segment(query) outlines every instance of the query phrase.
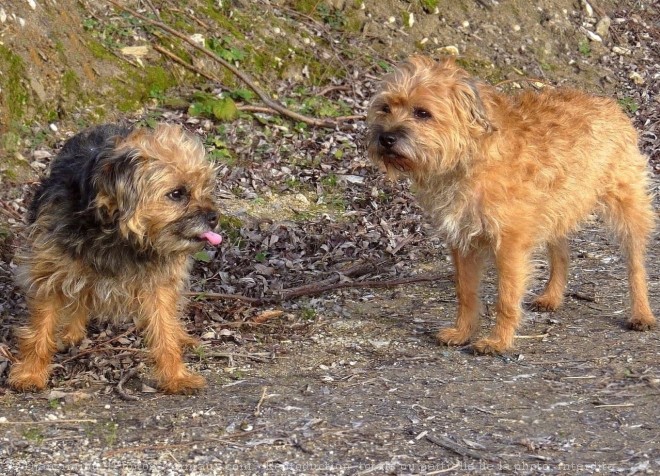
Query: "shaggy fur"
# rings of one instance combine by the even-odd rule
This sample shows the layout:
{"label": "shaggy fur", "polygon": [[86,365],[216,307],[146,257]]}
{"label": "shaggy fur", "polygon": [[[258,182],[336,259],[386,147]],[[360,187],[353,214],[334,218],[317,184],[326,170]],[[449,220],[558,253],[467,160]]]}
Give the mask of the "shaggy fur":
{"label": "shaggy fur", "polygon": [[39,187],[29,211],[29,245],[19,256],[18,282],[25,292],[30,313],[29,325],[20,331],[20,358],[12,367],[8,383],[17,390],[36,390],[44,388],[48,379],[50,361],[59,341],[66,345],[77,344],[84,338],[89,317],[118,320],[131,316],[145,333],[160,387],[169,393],[184,393],[203,387],[204,379],[183,367],[182,346],[195,344],[178,319],[182,304],[181,291],[186,287],[191,261],[190,254],[201,248],[207,239],[217,244],[219,237],[212,232],[218,220],[213,195],[215,171],[205,158],[202,144],[177,126],[161,125],[152,131],[105,124],[78,134],[67,142],[53,163],[50,174]]}
{"label": "shaggy fur", "polygon": [[562,302],[568,271],[567,237],[592,211],[601,211],[618,238],[627,257],[632,313],[628,324],[635,330],[649,330],[655,323],[648,301],[644,259],[646,246],[654,225],[646,159],[638,152],[636,130],[614,101],[573,90],[553,89],[511,97],[498,93],[493,87],[472,78],[450,60],[439,62],[420,56],[412,57],[384,80],[381,90],[373,97],[368,116],[368,155],[391,175],[404,174],[413,180],[421,204],[453,250],[459,306],[456,326],[442,330],[437,337],[441,343],[459,345],[467,343],[478,330],[480,306],[478,294],[484,259],[493,254],[499,280],[496,324],[490,336],[477,341],[472,347],[479,353],[498,353],[511,348],[521,314],[521,303],[530,271],[530,255],[538,245],[547,244],[551,266],[550,279],[544,292],[535,301],[536,307],[554,311]]}

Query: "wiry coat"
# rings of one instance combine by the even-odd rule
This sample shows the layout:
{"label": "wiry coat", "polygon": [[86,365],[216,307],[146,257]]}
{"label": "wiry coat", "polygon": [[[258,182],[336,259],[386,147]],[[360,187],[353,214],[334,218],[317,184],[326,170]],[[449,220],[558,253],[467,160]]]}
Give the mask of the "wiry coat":
{"label": "wiry coat", "polygon": [[[53,353],[58,337],[65,344],[77,343],[84,335],[88,318],[120,320],[130,318],[146,331],[152,350],[160,345],[171,349],[171,363],[181,375],[187,374],[178,363],[181,344],[192,342],[176,319],[182,304],[181,293],[187,282],[191,262],[190,253],[203,245],[200,235],[215,227],[217,220],[213,195],[215,175],[213,167],[205,159],[202,144],[177,126],[160,125],[153,131],[137,130],[117,125],[103,125],[80,133],[66,143],[52,165],[50,174],[38,188],[28,214],[30,225],[28,246],[19,256],[18,282],[25,291],[31,314],[31,325],[22,332],[21,353],[38,368]],[[47,370],[42,368],[40,376],[17,363],[10,379],[17,388],[42,387]],[[164,382],[167,373],[156,357],[159,379]],[[178,382],[168,390],[178,391]]]}
{"label": "wiry coat", "polygon": [[491,86],[472,78],[451,60],[437,62],[425,57],[413,57],[385,79],[369,110],[369,156],[393,175],[403,173],[412,179],[420,203],[454,251],[456,263],[460,306],[457,327],[443,331],[438,338],[445,343],[465,343],[477,329],[479,276],[485,255],[494,254],[500,280],[497,323],[492,338],[477,342],[475,349],[495,353],[511,346],[520,315],[519,307],[528,274],[529,253],[538,245],[548,244],[551,260],[551,278],[545,293],[536,300],[540,307],[554,309],[561,303],[566,280],[568,256],[566,237],[593,211],[601,211],[621,241],[629,260],[632,309],[631,327],[642,330],[651,327],[655,321],[648,303],[643,256],[654,223],[646,159],[638,152],[636,130],[614,101],[572,90],[552,89],[510,97],[499,93]]}

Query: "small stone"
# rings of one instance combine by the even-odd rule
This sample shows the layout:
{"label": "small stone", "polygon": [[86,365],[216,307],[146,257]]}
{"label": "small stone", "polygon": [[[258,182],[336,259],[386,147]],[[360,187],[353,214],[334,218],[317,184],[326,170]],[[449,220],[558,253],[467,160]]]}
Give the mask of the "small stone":
{"label": "small stone", "polygon": [[392,24],[396,22],[396,18],[394,16],[390,16],[388,19],[388,22]]}
{"label": "small stone", "polygon": [[470,25],[469,21],[466,20],[462,22],[462,26],[465,28],[468,28]]}
{"label": "small stone", "polygon": [[3,9],[5,8],[0,8],[0,23],[5,23],[7,18],[7,15],[5,10]]}
{"label": "small stone", "polygon": [[591,31],[584,28],[582,28],[583,33],[586,35],[589,40],[596,42],[601,42],[603,41],[601,37],[597,34]]}
{"label": "small stone", "polygon": [[58,131],[58,126],[57,128],[56,124],[52,123],[49,125],[49,129],[50,127],[51,131],[56,132]]}
{"label": "small stone", "polygon": [[630,55],[631,54],[631,50],[629,49],[617,46],[612,47],[612,51],[616,54],[624,56]]}
{"label": "small stone", "polygon": [[277,35],[281,34],[281,29],[279,27],[275,27],[274,29],[273,27],[273,32]]}
{"label": "small stone", "polygon": [[592,6],[585,0],[582,1],[585,12],[586,13],[588,17],[593,17],[594,12]]}
{"label": "small stone", "polygon": [[513,26],[513,31],[518,32],[522,29],[521,28],[520,25],[516,24],[514,25]]}
{"label": "small stone", "polygon": [[447,45],[449,46],[445,46],[438,49],[438,53],[443,54],[454,56],[458,56],[459,54],[459,49],[455,46],[451,45]]}
{"label": "small stone", "polygon": [[411,28],[414,25],[415,21],[414,15],[413,13],[409,13],[407,19],[407,26]]}
{"label": "small stone", "polygon": [[190,36],[190,40],[202,47],[205,45],[205,40],[203,35],[199,33],[197,33]]}
{"label": "small stone", "polygon": [[638,73],[634,71],[630,73],[628,77],[636,84],[639,85],[643,85],[645,82],[644,78]]}
{"label": "small stone", "polygon": [[27,0],[28,2],[28,3],[33,10],[36,10],[36,4],[34,0]]}
{"label": "small stone", "polygon": [[595,29],[597,34],[603,38],[607,37],[609,33],[609,29],[611,24],[611,19],[607,16],[603,16],[598,22]]}

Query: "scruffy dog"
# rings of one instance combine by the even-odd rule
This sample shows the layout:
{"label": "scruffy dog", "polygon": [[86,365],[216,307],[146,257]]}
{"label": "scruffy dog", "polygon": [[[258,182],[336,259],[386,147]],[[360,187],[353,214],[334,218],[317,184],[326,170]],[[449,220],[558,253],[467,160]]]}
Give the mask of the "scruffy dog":
{"label": "scruffy dog", "polygon": [[29,210],[30,234],[28,249],[19,255],[18,283],[25,290],[30,316],[29,325],[20,330],[20,357],[10,370],[9,385],[18,390],[39,390],[47,385],[50,361],[59,341],[65,345],[77,344],[85,337],[88,317],[119,320],[130,315],[145,333],[160,388],[169,393],[188,393],[204,386],[204,378],[184,368],[181,349],[196,342],[187,333],[178,318],[182,305],[181,293],[187,283],[191,261],[190,254],[208,242],[217,246],[222,238],[213,231],[219,221],[213,194],[215,174],[212,164],[206,160],[202,144],[180,127],[162,124],[151,130],[111,125],[99,126],[80,133],[68,141],[52,164],[51,173],[42,183]]}
{"label": "scruffy dog", "polygon": [[495,326],[489,337],[474,342],[473,349],[479,353],[499,353],[511,348],[521,315],[521,303],[530,271],[530,254],[539,245],[548,245],[551,275],[544,292],[534,300],[538,309],[555,310],[562,302],[567,279],[568,257],[567,235],[594,210],[600,210],[620,240],[627,257],[632,313],[628,325],[635,330],[648,330],[656,323],[649,305],[644,264],[645,251],[654,223],[646,160],[638,151],[636,131],[614,101],[571,90],[553,89],[511,97],[499,93],[492,87],[471,77],[450,59],[439,62],[415,55],[387,77],[371,104],[368,116],[368,155],[391,175],[403,174],[411,178],[422,206],[451,247],[455,268],[458,308],[456,326],[439,331],[439,342],[456,346],[467,343],[479,329],[480,302],[478,295],[483,263],[492,254],[498,274],[498,295]]}

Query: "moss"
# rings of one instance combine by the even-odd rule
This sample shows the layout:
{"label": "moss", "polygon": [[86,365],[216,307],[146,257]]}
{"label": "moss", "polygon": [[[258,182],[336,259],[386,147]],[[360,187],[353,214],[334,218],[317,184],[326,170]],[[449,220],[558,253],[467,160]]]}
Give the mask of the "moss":
{"label": "moss", "polygon": [[82,91],[79,81],[78,77],[74,71],[68,70],[63,74],[62,79],[62,93],[66,96],[73,94],[80,95]]}
{"label": "moss", "polygon": [[137,70],[131,67],[126,67],[125,71],[127,75],[127,82],[121,81],[116,79],[112,81],[113,86],[116,93],[116,105],[118,110],[122,112],[129,112],[138,108],[142,103],[150,98],[159,97],[169,88],[175,85],[176,81],[174,77],[171,73],[160,66],[147,66],[142,70]]}
{"label": "moss", "polygon": [[6,110],[7,124],[11,123],[20,119],[25,115],[29,96],[29,92],[26,86],[23,82],[25,75],[25,67],[22,58],[15,54],[5,46],[0,45],[0,68],[4,73],[0,78],[0,85],[3,91],[2,97],[2,108]]}
{"label": "moss", "polygon": [[235,244],[241,242],[241,230],[244,225],[242,221],[239,218],[227,215],[222,215],[219,219],[219,227],[222,232],[230,243]]}
{"label": "moss", "polygon": [[87,38],[86,44],[87,48],[94,57],[98,59],[114,59],[114,57],[107,49],[103,44],[95,39],[91,38]]}

